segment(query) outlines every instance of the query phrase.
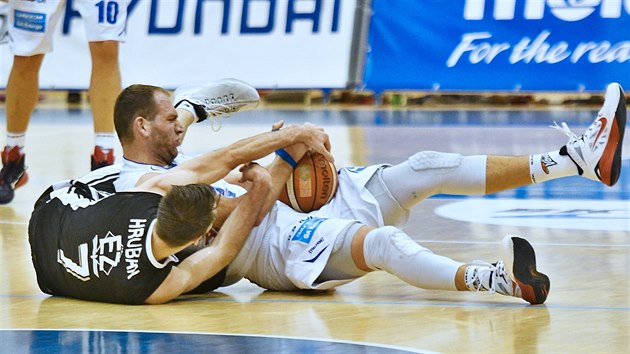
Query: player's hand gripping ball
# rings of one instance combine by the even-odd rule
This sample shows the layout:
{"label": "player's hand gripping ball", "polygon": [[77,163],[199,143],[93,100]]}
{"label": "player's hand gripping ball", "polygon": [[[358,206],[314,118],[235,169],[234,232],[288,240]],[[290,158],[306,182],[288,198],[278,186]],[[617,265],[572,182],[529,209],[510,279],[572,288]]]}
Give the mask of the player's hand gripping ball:
{"label": "player's hand gripping ball", "polygon": [[327,160],[321,153],[310,152],[305,154],[298,162],[280,195],[279,200],[299,212],[309,212],[318,209],[330,201],[335,194],[338,186],[338,180],[337,171],[335,165]]}

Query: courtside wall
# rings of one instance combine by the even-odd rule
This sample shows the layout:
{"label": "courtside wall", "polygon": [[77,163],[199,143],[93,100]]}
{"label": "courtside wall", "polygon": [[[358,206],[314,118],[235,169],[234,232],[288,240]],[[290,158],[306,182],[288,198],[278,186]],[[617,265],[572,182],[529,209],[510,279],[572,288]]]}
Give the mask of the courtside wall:
{"label": "courtside wall", "polygon": [[[134,0],[130,3],[126,43],[121,45],[120,61],[124,85],[141,82],[173,88],[185,82],[201,82],[226,77],[240,78],[261,89],[302,89],[355,88],[375,91],[396,90],[487,91],[600,91],[608,82],[617,81],[630,88],[630,0],[275,0]],[[89,84],[90,61],[82,23],[72,0],[68,0],[68,6],[55,34],[54,52],[46,56],[39,81],[44,89],[86,89]],[[5,87],[12,61],[7,44],[0,45],[0,87]],[[365,37],[360,32],[362,26],[367,29]]]}

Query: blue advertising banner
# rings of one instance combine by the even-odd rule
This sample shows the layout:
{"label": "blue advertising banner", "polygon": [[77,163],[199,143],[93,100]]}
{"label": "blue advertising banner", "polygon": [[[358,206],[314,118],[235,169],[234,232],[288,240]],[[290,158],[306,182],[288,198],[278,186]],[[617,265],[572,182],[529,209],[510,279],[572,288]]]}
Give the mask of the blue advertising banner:
{"label": "blue advertising banner", "polygon": [[374,0],[369,39],[370,50],[367,58],[364,79],[367,88],[377,91],[389,89],[489,90],[498,91],[514,90],[537,91],[601,91],[608,82],[616,81],[630,88],[630,0],[467,0],[453,1],[431,0]]}

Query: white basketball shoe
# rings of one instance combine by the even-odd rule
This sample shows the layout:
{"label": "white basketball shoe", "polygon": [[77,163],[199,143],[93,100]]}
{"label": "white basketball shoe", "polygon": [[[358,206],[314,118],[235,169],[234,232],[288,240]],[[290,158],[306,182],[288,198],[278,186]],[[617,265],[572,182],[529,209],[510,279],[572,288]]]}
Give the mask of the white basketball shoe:
{"label": "white basketball shoe", "polygon": [[493,264],[476,261],[466,269],[465,282],[470,291],[483,291],[521,298],[532,304],[541,304],[545,302],[550,288],[550,282],[548,276],[537,271],[535,253],[533,248],[527,240],[514,236],[507,236],[502,241],[502,249],[504,260]]}
{"label": "white basketball shoe", "polygon": [[[256,89],[250,85],[240,80],[230,78],[204,84],[190,84],[179,87],[175,90],[173,102],[175,108],[188,104],[193,107],[198,123],[209,117],[212,119],[213,130],[220,130],[221,122],[218,118],[234,112],[254,109],[258,106],[260,97]],[[219,127],[214,127],[216,122]]]}
{"label": "white basketball shoe", "polygon": [[618,181],[621,169],[622,147],[626,121],[626,103],[624,91],[618,83],[611,83],[606,90],[604,103],[597,117],[582,136],[577,137],[564,122],[560,125],[551,126],[563,132],[569,137],[569,142],[561,148],[560,154],[570,157],[578,168],[578,173],[584,177],[612,186]]}

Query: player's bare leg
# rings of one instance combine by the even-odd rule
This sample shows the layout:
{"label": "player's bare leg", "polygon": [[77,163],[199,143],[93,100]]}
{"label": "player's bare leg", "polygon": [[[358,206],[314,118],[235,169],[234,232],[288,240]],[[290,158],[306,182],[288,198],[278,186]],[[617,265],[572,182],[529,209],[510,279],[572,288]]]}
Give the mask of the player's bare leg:
{"label": "player's bare leg", "polygon": [[3,166],[0,175],[0,204],[10,203],[14,197],[14,189],[24,185],[28,180],[28,175],[25,171],[25,156],[24,151],[26,130],[27,130],[31,115],[37,104],[39,97],[39,71],[44,58],[44,54],[29,56],[14,56],[14,60],[7,84],[6,108],[7,112],[7,141],[2,153]]}
{"label": "player's bare leg", "polygon": [[116,99],[121,91],[121,77],[118,60],[119,42],[115,41],[98,41],[89,43],[90,50],[92,61],[92,67],[89,94],[93,117],[95,137],[95,148],[92,157],[92,170],[104,166],[111,165],[114,161],[114,145],[116,141],[116,137],[114,123],[114,107]]}
{"label": "player's bare leg", "polygon": [[529,156],[488,156],[486,167],[486,182],[485,193],[490,194],[531,184]]}

